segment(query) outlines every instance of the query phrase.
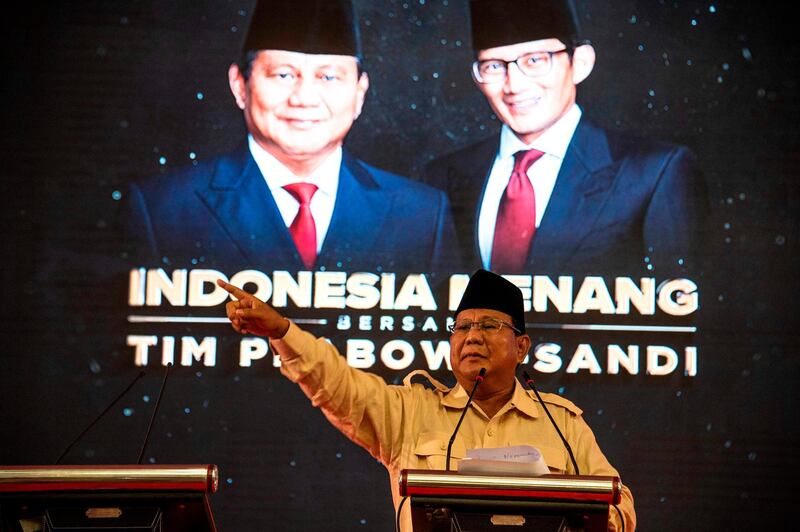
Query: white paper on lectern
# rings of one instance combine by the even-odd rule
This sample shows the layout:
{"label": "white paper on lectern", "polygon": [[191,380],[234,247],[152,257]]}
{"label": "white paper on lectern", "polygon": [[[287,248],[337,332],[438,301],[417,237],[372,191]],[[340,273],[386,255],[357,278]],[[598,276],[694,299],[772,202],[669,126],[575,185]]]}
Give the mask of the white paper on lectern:
{"label": "white paper on lectern", "polygon": [[549,473],[549,470],[540,451],[533,446],[525,445],[506,447],[474,449],[467,450],[467,456],[459,462],[457,471],[467,473],[490,473],[506,475],[537,476]]}

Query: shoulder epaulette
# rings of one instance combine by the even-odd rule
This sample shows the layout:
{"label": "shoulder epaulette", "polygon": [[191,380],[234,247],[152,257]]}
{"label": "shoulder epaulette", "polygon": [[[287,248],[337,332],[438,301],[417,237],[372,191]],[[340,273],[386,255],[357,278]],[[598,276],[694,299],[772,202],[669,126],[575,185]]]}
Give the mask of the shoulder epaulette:
{"label": "shoulder epaulette", "polygon": [[412,384],[411,381],[416,375],[421,375],[427,379],[430,384],[432,384],[435,389],[439,391],[446,392],[450,390],[450,388],[434,378],[425,370],[418,369],[411,372],[404,377],[403,381],[403,385],[410,388]]}
{"label": "shoulder epaulette", "polygon": [[[581,415],[583,411],[571,401],[559,395],[551,393],[540,393],[543,401],[548,404],[551,404],[562,407],[576,415]],[[530,395],[535,399],[533,392],[529,392]]]}

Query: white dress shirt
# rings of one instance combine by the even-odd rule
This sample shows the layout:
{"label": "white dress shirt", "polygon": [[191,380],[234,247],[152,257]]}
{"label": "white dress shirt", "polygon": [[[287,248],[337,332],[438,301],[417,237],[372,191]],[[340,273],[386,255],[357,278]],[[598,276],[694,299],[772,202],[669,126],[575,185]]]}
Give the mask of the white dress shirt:
{"label": "white dress shirt", "polygon": [[534,189],[536,210],[536,227],[539,227],[556,182],[565,154],[582,114],[581,108],[574,104],[563,116],[530,145],[525,145],[507,125],[503,125],[500,136],[500,145],[482,197],[478,221],[478,240],[482,263],[485,268],[489,269],[496,221],[499,205],[513,170],[515,153],[521,150],[535,149],[545,154],[528,169],[527,175]]}
{"label": "white dress shirt", "polygon": [[335,204],[342,157],[342,147],[335,150],[308,178],[300,178],[296,176],[284,165],[260,146],[251,135],[247,135],[249,149],[271,192],[286,226],[290,227],[299,210],[299,202],[282,187],[291,183],[305,182],[315,184],[318,188],[311,200],[310,207],[315,224],[317,239],[317,251],[319,255],[330,224]]}

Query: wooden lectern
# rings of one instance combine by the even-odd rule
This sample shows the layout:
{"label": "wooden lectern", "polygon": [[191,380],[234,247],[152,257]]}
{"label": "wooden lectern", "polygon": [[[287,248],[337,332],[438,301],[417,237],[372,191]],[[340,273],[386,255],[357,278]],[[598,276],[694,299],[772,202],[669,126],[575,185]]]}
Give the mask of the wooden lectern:
{"label": "wooden lectern", "polygon": [[0,530],[15,532],[41,532],[113,530],[160,532],[168,531],[217,532],[207,495],[216,491],[218,484],[218,471],[216,465],[137,465],[123,466],[107,465],[103,466],[0,466]]}
{"label": "wooden lectern", "polygon": [[414,532],[476,532],[480,531],[549,532],[606,531],[610,505],[620,503],[620,478],[608,476],[582,476],[548,475],[532,477],[465,474],[451,471],[403,470],[399,478],[401,495],[410,497],[412,520]]}

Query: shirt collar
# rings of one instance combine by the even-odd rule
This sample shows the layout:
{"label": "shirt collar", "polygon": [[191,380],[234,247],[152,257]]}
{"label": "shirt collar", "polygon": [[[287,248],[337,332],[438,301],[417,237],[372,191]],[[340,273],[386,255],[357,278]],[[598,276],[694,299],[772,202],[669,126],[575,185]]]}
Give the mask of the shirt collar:
{"label": "shirt collar", "polygon": [[527,145],[520,140],[510,127],[504,124],[501,129],[499,155],[500,159],[513,157],[515,153],[521,150],[535,149],[548,155],[563,159],[566,153],[569,144],[582,115],[582,111],[576,103],[572,107],[531,144]]}
{"label": "shirt collar", "polygon": [[442,400],[442,405],[455,408],[463,409],[465,406],[468,399],[468,394],[461,385],[457,383],[453,388],[446,392]]}
{"label": "shirt collar", "polygon": [[[539,417],[539,409],[536,402],[525,390],[519,381],[515,378],[515,388],[511,399],[508,404],[512,407],[533,418]],[[448,407],[463,409],[466,405],[468,398],[468,392],[459,384],[457,384],[447,392],[442,399],[442,405]]]}
{"label": "shirt collar", "polygon": [[299,182],[313,183],[318,187],[318,191],[330,196],[335,196],[337,188],[342,157],[342,147],[338,148],[329,156],[323,162],[308,178],[303,179],[296,176],[282,163],[257,143],[252,135],[248,135],[248,147],[266,182],[271,191],[282,188],[286,185]]}
{"label": "shirt collar", "polygon": [[537,405],[538,401],[531,397],[520,382],[516,379],[514,393],[511,400],[511,405],[530,417],[535,418],[539,416],[539,408]]}

